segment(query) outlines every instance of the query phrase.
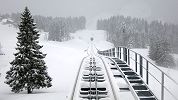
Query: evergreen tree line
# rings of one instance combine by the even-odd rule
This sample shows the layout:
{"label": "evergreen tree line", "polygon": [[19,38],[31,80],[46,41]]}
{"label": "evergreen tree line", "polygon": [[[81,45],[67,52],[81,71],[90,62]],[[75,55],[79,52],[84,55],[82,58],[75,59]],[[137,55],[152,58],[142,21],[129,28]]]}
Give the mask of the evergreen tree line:
{"label": "evergreen tree line", "polygon": [[[119,16],[114,16],[107,19],[104,19],[98,20],[97,25],[97,29],[102,30],[106,30],[108,34],[107,35],[107,40],[115,44],[115,46],[124,46],[132,48],[141,48],[145,47],[150,44],[150,39],[156,36],[161,39],[166,39],[170,45],[174,53],[178,53],[178,25],[164,23],[160,21],[155,21],[149,22],[143,19],[139,18],[123,17],[125,16],[117,15]],[[153,42],[153,39],[152,40]]]}
{"label": "evergreen tree line", "polygon": [[107,19],[98,20],[97,25],[97,29],[102,30],[106,30],[108,34],[107,33],[107,37],[108,41],[112,42],[116,46],[124,46],[132,48],[142,48],[146,46],[145,39],[148,32],[148,25],[146,21],[142,19],[133,18],[129,17],[119,16],[114,16]]}
{"label": "evergreen tree line", "polygon": [[116,46],[124,46],[130,48],[144,48],[148,46],[149,46],[149,57],[157,63],[158,65],[166,67],[170,66],[172,67],[175,65],[173,57],[172,58],[171,53],[178,53],[178,25],[171,24],[160,22],[162,21],[155,21],[149,22],[145,20],[140,18],[136,18],[126,17],[118,15],[119,16],[114,16],[107,19],[104,19],[98,20],[97,25],[97,29],[102,30],[106,30],[107,32],[107,37],[108,41],[112,42]]}
{"label": "evergreen tree line", "polygon": [[[70,34],[68,33],[72,33],[78,30],[86,29],[85,28],[86,21],[85,17],[82,16],[78,17],[54,17],[56,18],[50,17],[46,17],[39,15],[35,15],[34,17],[33,15],[34,21],[37,25],[38,29],[41,29],[47,32],[49,32],[48,36],[48,40],[57,41],[61,41],[59,42],[67,40],[71,39],[70,38]],[[7,14],[1,15],[1,19],[6,18],[11,18],[13,21],[13,23],[10,23],[11,25],[12,24],[16,27],[18,27],[18,25],[20,22],[20,18],[21,14],[19,13],[12,13],[11,15]],[[9,21],[8,23],[7,21],[7,24],[9,24]]]}

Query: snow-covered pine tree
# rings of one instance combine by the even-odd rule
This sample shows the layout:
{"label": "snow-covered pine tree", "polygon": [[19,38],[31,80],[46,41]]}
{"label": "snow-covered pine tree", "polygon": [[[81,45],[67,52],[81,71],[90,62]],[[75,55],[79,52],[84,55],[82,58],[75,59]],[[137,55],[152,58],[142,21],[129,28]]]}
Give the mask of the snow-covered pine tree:
{"label": "snow-covered pine tree", "polygon": [[36,27],[34,23],[34,21],[30,12],[28,8],[26,7],[24,12],[22,14],[21,20],[22,20],[19,26],[19,30],[17,38],[18,39],[17,46],[16,51],[17,49],[17,53],[14,54],[15,58],[10,64],[13,65],[7,73],[6,78],[7,79],[5,83],[9,85],[12,89],[11,91],[16,93],[20,92],[24,90],[27,90],[28,93],[32,93],[33,90],[47,87],[47,88],[52,86],[51,82],[52,80],[50,76],[48,76],[47,69],[47,67],[43,59],[45,58],[46,54],[44,54],[39,50],[43,47],[38,44],[39,42],[38,40],[40,35],[36,29]]}
{"label": "snow-covered pine tree", "polygon": [[156,60],[156,56],[158,56],[156,54],[158,49],[156,48],[158,47],[157,44],[158,44],[156,40],[157,39],[152,38],[150,39],[149,48],[149,58],[153,60]]}
{"label": "snow-covered pine tree", "polygon": [[175,64],[175,63],[173,58],[171,54],[170,56],[171,51],[170,47],[171,49],[170,45],[167,40],[163,39],[159,41],[159,44],[157,44],[158,50],[157,51],[157,55],[156,62],[158,65],[170,68],[176,65]]}
{"label": "snow-covered pine tree", "polygon": [[171,48],[169,42],[164,38],[159,39],[161,38],[155,38],[156,40],[153,39],[150,43],[149,53],[149,57],[153,60],[160,66],[166,67],[169,68],[173,68],[174,65],[175,67],[175,63],[173,58],[171,54],[170,56],[171,50]]}

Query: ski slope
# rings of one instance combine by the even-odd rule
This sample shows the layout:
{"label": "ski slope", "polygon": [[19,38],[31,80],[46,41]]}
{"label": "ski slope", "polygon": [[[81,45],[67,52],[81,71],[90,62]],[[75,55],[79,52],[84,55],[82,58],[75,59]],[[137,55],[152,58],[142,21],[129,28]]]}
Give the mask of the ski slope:
{"label": "ski slope", "polygon": [[84,30],[78,31],[75,33],[70,34],[73,38],[72,40],[64,42],[60,42],[48,41],[46,39],[46,32],[41,32],[40,43],[42,45],[43,45],[42,51],[47,54],[46,58],[45,59],[48,69],[48,71],[49,75],[53,78],[52,83],[53,87],[46,89],[35,90],[34,89],[33,94],[29,94],[25,91],[18,94],[12,93],[10,87],[4,83],[5,79],[6,72],[8,71],[11,66],[9,63],[10,62],[14,59],[13,53],[17,52],[15,50],[17,39],[16,39],[18,30],[9,25],[2,25],[2,23],[0,23],[0,41],[2,45],[2,50],[5,55],[0,56],[0,74],[1,72],[0,81],[0,100],[39,100],[43,98],[43,100],[66,100],[69,95],[74,83],[74,80],[76,76],[77,70],[81,61],[83,57],[87,55],[86,49],[87,49],[90,43],[90,38],[93,37],[94,39],[94,44],[96,44],[97,48],[101,50],[106,49],[112,48],[113,46],[112,44],[106,41],[106,35],[104,31],[99,30],[95,31],[89,30]]}

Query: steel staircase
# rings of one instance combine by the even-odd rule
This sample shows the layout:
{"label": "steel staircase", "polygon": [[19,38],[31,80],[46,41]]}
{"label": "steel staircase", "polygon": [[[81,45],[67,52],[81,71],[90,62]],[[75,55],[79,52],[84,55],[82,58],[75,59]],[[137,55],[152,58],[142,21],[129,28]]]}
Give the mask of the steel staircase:
{"label": "steel staircase", "polygon": [[114,77],[123,77],[125,79],[129,86],[129,88],[132,92],[135,98],[135,99],[140,100],[158,100],[151,90],[148,88],[147,84],[145,84],[141,77],[135,72],[123,61],[118,58],[108,58],[113,62],[110,64],[115,65],[117,66],[115,68],[113,67],[110,69],[116,69],[120,71],[122,74],[122,76],[120,75]]}

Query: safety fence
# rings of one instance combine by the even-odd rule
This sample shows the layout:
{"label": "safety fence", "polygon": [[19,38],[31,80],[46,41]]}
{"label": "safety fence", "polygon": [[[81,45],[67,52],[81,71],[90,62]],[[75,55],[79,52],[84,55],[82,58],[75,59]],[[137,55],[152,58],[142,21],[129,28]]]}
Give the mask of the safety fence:
{"label": "safety fence", "polygon": [[[139,74],[146,83],[156,96],[159,100],[178,100],[178,94],[177,96],[178,90],[178,81],[177,83],[174,79],[164,72],[158,67],[150,61],[148,60],[144,57],[138,53],[128,48],[124,47],[116,47],[118,48],[114,48],[107,50],[102,51],[98,51],[99,54],[106,56],[112,57],[116,57],[126,62],[133,70]],[[177,77],[176,75],[175,77]]]}

